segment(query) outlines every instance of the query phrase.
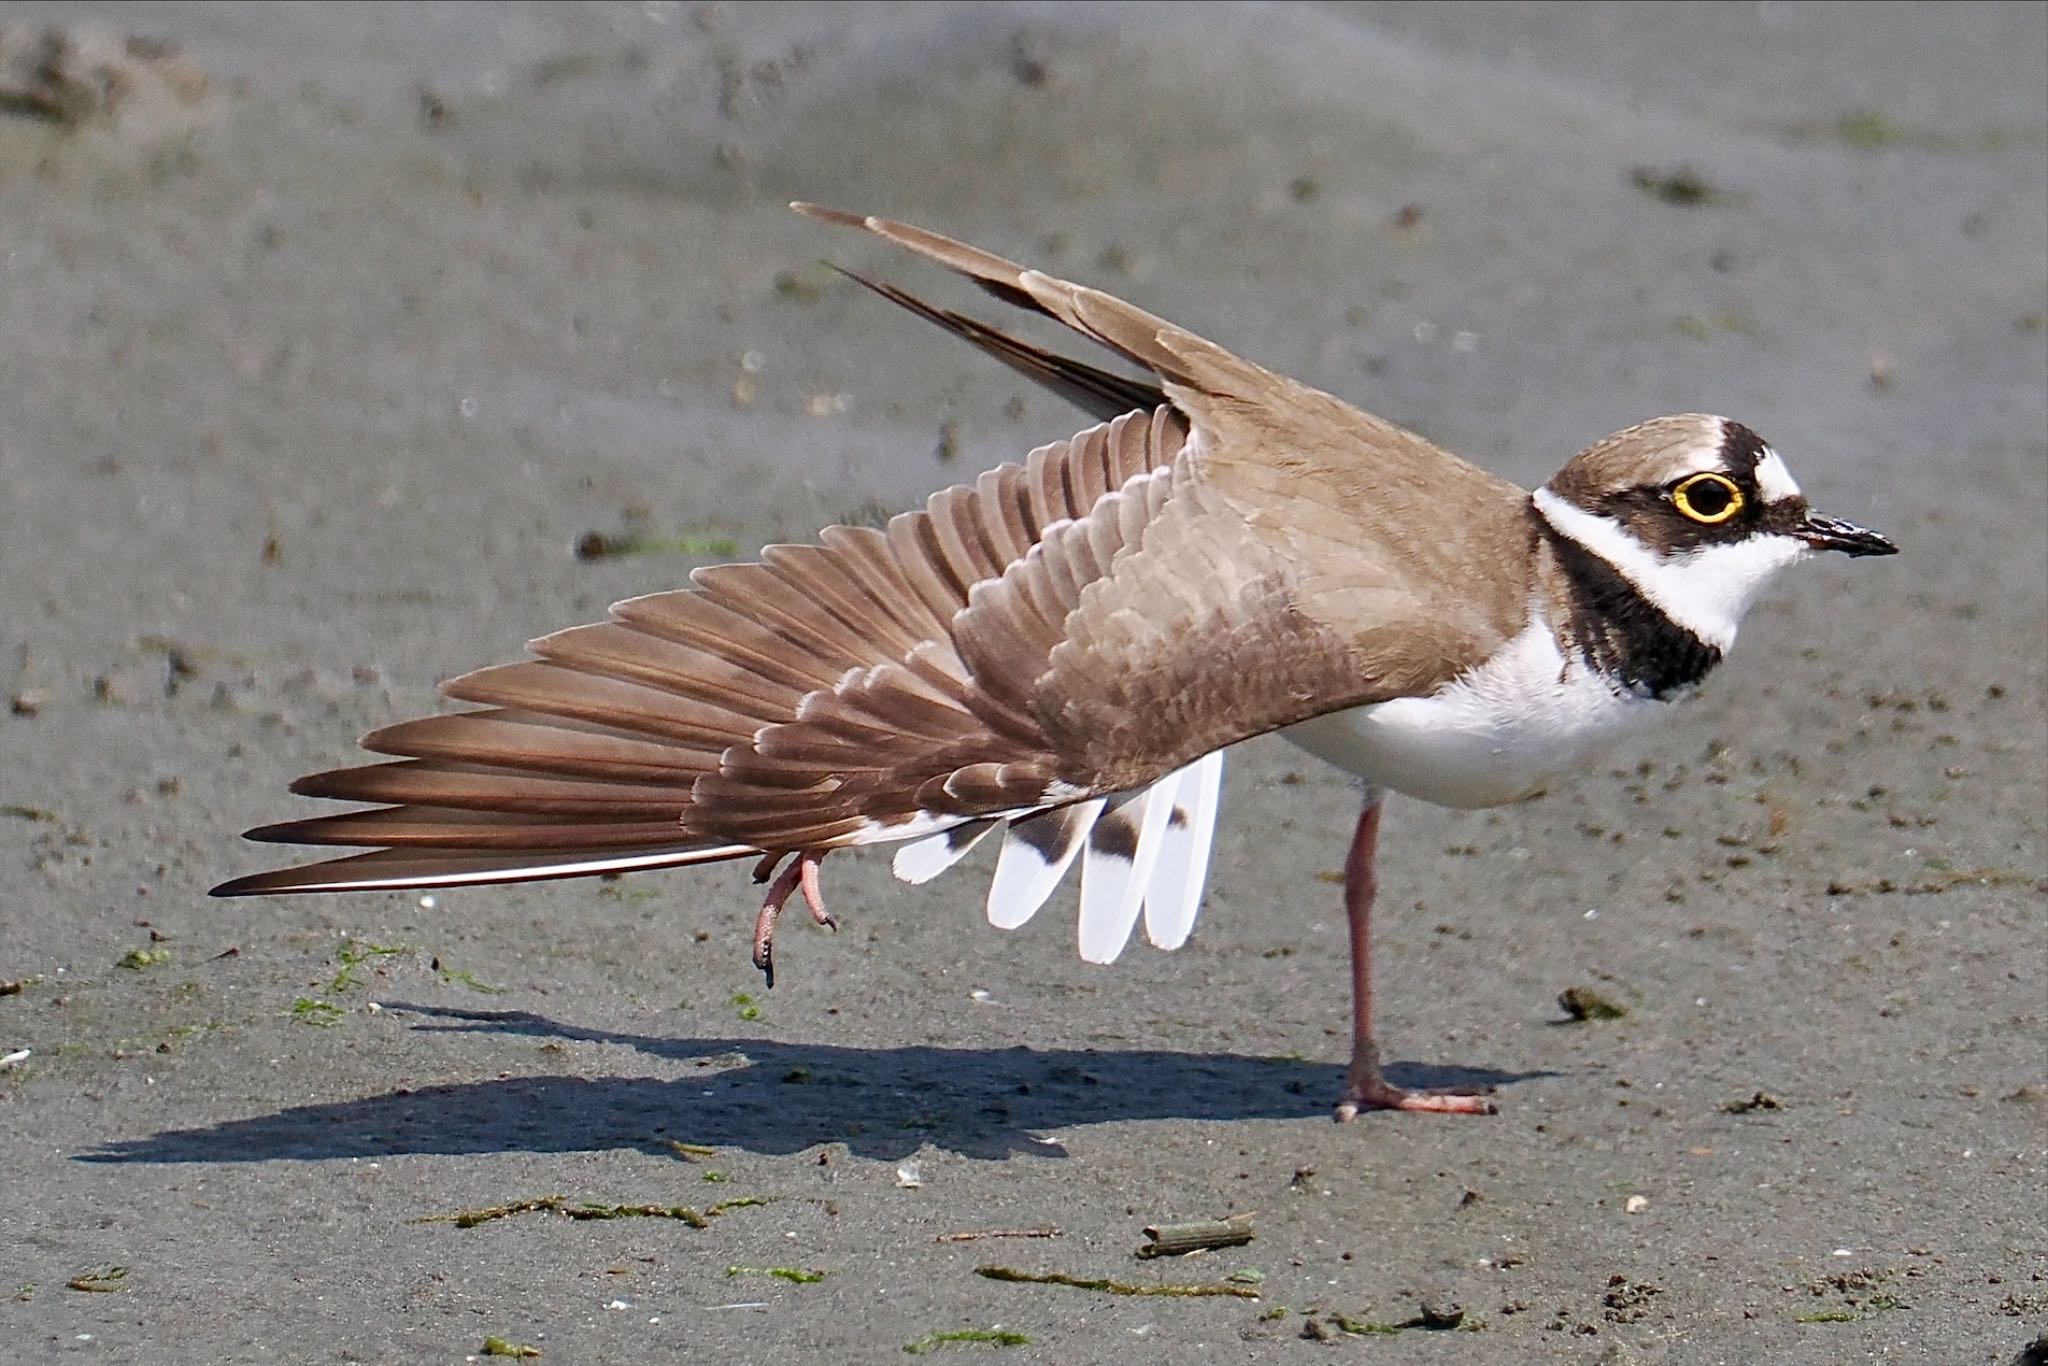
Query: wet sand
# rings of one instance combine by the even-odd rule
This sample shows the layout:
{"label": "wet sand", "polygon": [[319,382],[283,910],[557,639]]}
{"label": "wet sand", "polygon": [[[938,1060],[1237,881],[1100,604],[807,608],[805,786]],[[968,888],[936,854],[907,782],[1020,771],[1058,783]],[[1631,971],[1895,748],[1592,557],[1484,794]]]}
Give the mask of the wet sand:
{"label": "wet sand", "polygon": [[[0,82],[0,915],[0,1078],[0,1332],[9,1360],[455,1362],[497,1337],[554,1361],[886,1362],[934,1332],[1000,1329],[1030,1342],[931,1349],[1018,1362],[1308,1360],[2006,1363],[2048,1325],[2048,931],[2044,931],[2048,580],[2048,10],[2035,6],[1078,8],[1065,6],[149,7],[14,5]],[[784,211],[798,197],[912,219],[1116,291],[1532,485],[1590,439],[1660,411],[1725,411],[1765,433],[1821,506],[1895,535],[1898,560],[1811,565],[1777,588],[1683,721],[1519,807],[1479,814],[1390,806],[1380,939],[1382,1027],[1398,1081],[1496,1086],[1500,1117],[1331,1122],[1347,1004],[1336,869],[1356,806],[1343,779],[1270,739],[1233,755],[1207,908],[1191,946],[1092,969],[1072,954],[1072,892],[1012,935],[980,923],[989,855],[922,889],[894,883],[880,854],[833,860],[837,936],[790,924],[772,994],[748,965],[745,868],[439,894],[215,902],[205,888],[268,857],[236,832],[293,812],[292,776],[352,761],[358,733],[435,707],[434,684],[716,558],[899,508],[1079,425],[1058,403],[828,273],[825,256],[982,309],[937,272]],[[1251,1211],[1256,1241],[1183,1261],[1135,1261],[1143,1226]],[[977,1276],[983,1264],[1140,1284],[1221,1283],[1259,1297],[1135,1297]],[[554,1196],[716,1217],[421,1219]],[[1582,985],[1624,1006],[1623,1019],[1567,1024],[1555,998]],[[662,542],[640,554],[578,559],[587,532]],[[1415,1321],[1425,1304],[1474,1331],[1350,1334]],[[51,79],[33,35],[47,22],[76,34]],[[938,1241],[947,1234],[1049,1228],[1057,1237]],[[728,1268],[818,1270],[813,1283]]]}

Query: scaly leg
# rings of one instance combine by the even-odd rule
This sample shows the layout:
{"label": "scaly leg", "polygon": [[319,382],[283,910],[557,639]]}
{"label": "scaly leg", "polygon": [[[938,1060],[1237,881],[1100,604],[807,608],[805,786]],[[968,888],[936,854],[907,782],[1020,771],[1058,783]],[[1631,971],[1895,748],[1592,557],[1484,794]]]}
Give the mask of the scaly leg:
{"label": "scaly leg", "polygon": [[[787,899],[799,889],[815,922],[836,931],[838,921],[825,909],[820,888],[819,865],[829,850],[801,850],[772,884],[758,913],[753,941],[752,962],[763,972],[769,989],[774,985],[772,942],[777,919]],[[755,881],[765,881],[779,859],[780,855],[766,855],[756,871]]]}
{"label": "scaly leg", "polygon": [[1373,1034],[1370,915],[1377,889],[1376,850],[1382,799],[1378,790],[1368,789],[1345,865],[1345,897],[1350,940],[1353,998],[1353,1049],[1345,1093],[1334,1114],[1338,1123],[1348,1123],[1366,1109],[1391,1109],[1437,1113],[1492,1114],[1498,1109],[1484,1096],[1407,1090],[1394,1086],[1382,1076],[1379,1049]]}

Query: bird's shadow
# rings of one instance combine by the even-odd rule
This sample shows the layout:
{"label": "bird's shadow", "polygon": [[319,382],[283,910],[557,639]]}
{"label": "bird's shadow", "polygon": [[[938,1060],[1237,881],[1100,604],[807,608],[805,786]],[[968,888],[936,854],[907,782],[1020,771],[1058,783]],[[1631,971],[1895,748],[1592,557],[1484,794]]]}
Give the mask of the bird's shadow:
{"label": "bird's shadow", "polygon": [[[549,1075],[400,1090],[359,1100],[293,1107],[266,1115],[107,1143],[78,1159],[91,1162],[225,1162],[501,1152],[580,1152],[624,1148],[669,1155],[678,1141],[783,1155],[835,1141],[859,1156],[895,1160],[927,1144],[972,1157],[1063,1156],[1065,1150],[1042,1135],[1075,1126],[1121,1120],[1302,1118],[1326,1114],[1342,1085],[1342,1068],[1295,1059],[1143,1050],[903,1047],[867,1048],[735,1038],[663,1038],[573,1027],[527,1011],[477,1011],[387,1002],[383,1009],[424,1017],[420,1030],[499,1033],[630,1046],[655,1056],[700,1064],[701,1073],[674,1079]],[[1395,1084],[1411,1087],[1488,1088],[1554,1074],[1401,1064],[1386,1069]]]}

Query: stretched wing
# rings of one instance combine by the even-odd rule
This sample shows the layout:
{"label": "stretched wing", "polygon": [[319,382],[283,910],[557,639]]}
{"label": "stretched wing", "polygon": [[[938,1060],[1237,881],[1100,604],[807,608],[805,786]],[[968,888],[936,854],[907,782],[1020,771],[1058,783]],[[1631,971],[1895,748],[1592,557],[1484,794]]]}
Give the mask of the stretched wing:
{"label": "stretched wing", "polygon": [[1215,752],[1235,741],[1328,711],[1432,689],[1512,624],[1439,590],[1432,542],[1401,530],[1425,501],[1462,482],[1482,521],[1520,516],[1523,494],[1395,427],[1269,372],[1123,302],[905,225],[805,208],[813,217],[860,226],[964,273],[1000,299],[1046,314],[1153,374],[1149,384],[1063,357],[883,285],[873,287],[1096,414],[1146,405],[936,496],[883,531],[829,527],[816,545],[768,547],[758,563],[697,570],[691,588],[620,602],[607,620],[534,641],[534,660],[469,673],[443,690],[483,708],[375,731],[363,744],[398,761],[315,774],[293,785],[301,794],[377,805],[253,830],[254,840],[367,848],[371,852],[237,879],[218,895],[525,880],[909,839],[908,873],[936,872],[997,823],[1008,827],[991,915],[1026,919],[1069,863],[1083,861],[1090,957],[1113,956],[1143,905],[1157,941],[1184,939],[1201,873],[1179,865],[1157,879],[1158,846],[1205,854],[1215,809]]}
{"label": "stretched wing", "polygon": [[1079,524],[1123,487],[1169,471],[1187,430],[1170,407],[1095,427],[942,493],[881,529],[829,527],[814,546],[768,546],[759,563],[711,567],[692,574],[694,587],[620,602],[607,620],[532,641],[533,660],[475,671],[444,684],[446,695],[484,708],[406,722],[366,735],[363,747],[400,760],[313,774],[291,785],[301,795],[379,804],[374,808],[262,826],[247,834],[260,842],[366,847],[373,852],[240,878],[214,889],[220,895],[516,881],[662,866],[908,837],[986,809],[942,793],[955,771],[981,792],[1015,793],[1008,809],[1037,804],[1052,777],[1028,720],[993,702],[953,645],[950,628],[978,584],[997,578],[1052,530]]}

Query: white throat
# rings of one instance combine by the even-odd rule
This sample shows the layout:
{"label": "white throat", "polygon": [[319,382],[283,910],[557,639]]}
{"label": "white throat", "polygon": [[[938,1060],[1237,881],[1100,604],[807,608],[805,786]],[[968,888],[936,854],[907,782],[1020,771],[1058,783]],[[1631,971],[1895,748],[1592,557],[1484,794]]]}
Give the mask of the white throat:
{"label": "white throat", "polygon": [[1545,487],[1532,494],[1534,506],[1554,530],[1608,564],[1674,622],[1725,653],[1732,645],[1741,619],[1761,587],[1779,570],[1814,553],[1802,540],[1776,533],[1760,534],[1735,542],[1707,546],[1667,556],[1650,549],[1614,519],[1582,510]]}

